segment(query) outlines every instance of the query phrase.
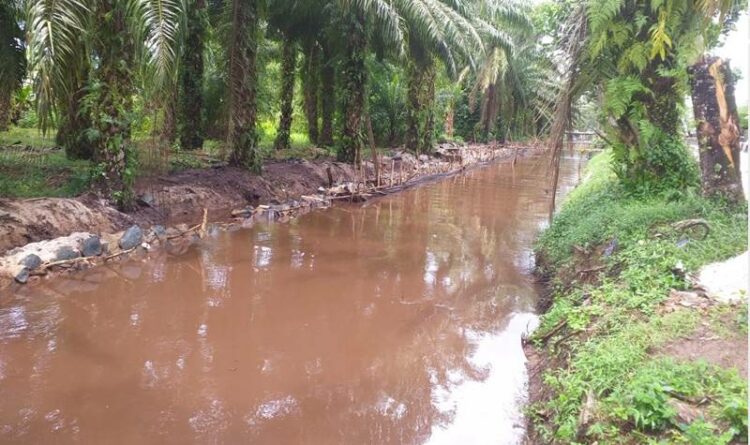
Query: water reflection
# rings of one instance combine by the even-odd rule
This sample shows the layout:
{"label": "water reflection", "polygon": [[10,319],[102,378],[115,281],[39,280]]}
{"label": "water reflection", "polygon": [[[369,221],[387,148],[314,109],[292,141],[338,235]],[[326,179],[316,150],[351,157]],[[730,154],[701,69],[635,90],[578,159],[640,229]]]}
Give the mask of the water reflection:
{"label": "water reflection", "polygon": [[[188,443],[431,443],[513,443],[520,437],[518,404],[523,398],[526,377],[518,337],[536,318],[531,314],[536,293],[527,271],[533,266],[530,245],[547,212],[546,160],[529,158],[516,165],[491,167],[357,207],[341,207],[310,214],[286,224],[259,225],[249,230],[213,234],[204,244],[177,258],[163,254],[147,262],[131,261],[0,295],[0,441],[12,443]],[[561,181],[568,187],[577,176],[576,163],[567,159]]]}

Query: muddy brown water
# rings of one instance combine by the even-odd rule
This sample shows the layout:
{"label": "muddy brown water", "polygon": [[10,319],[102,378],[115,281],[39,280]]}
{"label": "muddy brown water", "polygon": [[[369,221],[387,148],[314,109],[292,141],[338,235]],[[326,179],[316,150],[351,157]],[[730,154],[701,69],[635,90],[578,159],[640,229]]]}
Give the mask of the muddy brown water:
{"label": "muddy brown water", "polygon": [[[173,257],[162,254],[145,261],[132,260],[50,280],[0,295],[0,443],[147,444],[151,443],[356,444],[508,444],[520,442],[524,432],[520,407],[525,397],[527,380],[520,335],[535,324],[534,305],[538,293],[530,273],[533,266],[532,242],[546,220],[548,202],[546,158],[526,158],[514,166],[500,163],[358,206],[341,206],[305,215],[287,224],[259,224],[251,229],[215,233],[184,255]],[[561,180],[563,193],[577,181],[580,160],[565,158]]]}

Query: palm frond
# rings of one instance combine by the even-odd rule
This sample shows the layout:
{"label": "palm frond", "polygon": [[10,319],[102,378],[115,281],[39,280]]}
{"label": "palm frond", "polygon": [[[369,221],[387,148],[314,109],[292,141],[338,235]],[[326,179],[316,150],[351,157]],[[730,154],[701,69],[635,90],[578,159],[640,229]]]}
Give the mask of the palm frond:
{"label": "palm frond", "polygon": [[29,70],[34,80],[34,88],[40,127],[44,133],[53,122],[56,100],[70,94],[70,72],[78,72],[76,67],[85,51],[85,40],[87,33],[91,7],[87,0],[28,0],[26,9],[27,39]]}
{"label": "palm frond", "polygon": [[184,0],[132,0],[132,12],[131,17],[134,21],[134,26],[144,43],[144,52],[145,66],[151,67],[153,74],[153,79],[157,85],[161,85],[174,79],[175,75],[178,57],[178,50],[182,39],[181,32],[185,27],[186,5]]}

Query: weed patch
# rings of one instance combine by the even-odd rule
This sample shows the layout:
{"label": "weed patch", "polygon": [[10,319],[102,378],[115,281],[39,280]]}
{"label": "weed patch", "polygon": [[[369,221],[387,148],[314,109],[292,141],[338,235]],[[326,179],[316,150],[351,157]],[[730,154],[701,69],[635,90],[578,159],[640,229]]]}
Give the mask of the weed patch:
{"label": "weed patch", "polygon": [[[691,288],[690,275],[703,265],[731,257],[747,248],[747,208],[733,207],[723,202],[708,200],[690,192],[645,198],[630,197],[621,189],[609,168],[609,153],[597,155],[588,166],[587,180],[571,193],[550,228],[543,233],[536,246],[540,267],[552,285],[552,304],[530,342],[555,365],[542,373],[543,396],[530,405],[528,412],[534,436],[543,443],[728,443],[747,434],[747,381],[734,369],[725,369],[700,361],[682,361],[656,353],[661,345],[692,333],[698,326],[726,319],[729,311],[742,312],[743,307],[712,306],[702,312],[688,307],[668,311],[660,310],[671,289],[684,290]],[[710,230],[687,230],[677,222],[690,219],[704,221]],[[736,314],[737,321],[727,329],[747,331],[747,318]]]}

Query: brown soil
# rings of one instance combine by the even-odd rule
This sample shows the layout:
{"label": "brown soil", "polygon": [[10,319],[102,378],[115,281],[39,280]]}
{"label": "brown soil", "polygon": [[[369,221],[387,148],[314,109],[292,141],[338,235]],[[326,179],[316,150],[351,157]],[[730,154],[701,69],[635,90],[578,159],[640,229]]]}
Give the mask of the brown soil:
{"label": "brown soil", "polygon": [[[746,334],[738,330],[734,330],[725,333],[716,331],[710,324],[706,323],[700,325],[694,332],[687,336],[670,342],[660,348],[655,354],[674,358],[681,361],[695,361],[702,360],[714,365],[729,369],[733,368],[737,370],[743,378],[748,379],[748,338]],[[728,319],[722,326],[733,327],[737,324]]]}
{"label": "brown soil", "polygon": [[220,218],[231,209],[243,206],[297,198],[301,195],[313,193],[321,186],[328,186],[328,167],[334,181],[352,181],[355,177],[354,169],[350,165],[327,161],[272,161],[264,166],[262,177],[241,169],[228,167],[188,170],[165,176],[142,179],[135,187],[136,193],[140,198],[138,206],[133,212],[128,214],[118,211],[92,194],[69,198],[0,199],[0,253],[31,242],[63,236],[76,231],[88,231],[96,233],[119,231],[135,222],[149,224],[174,224],[194,221],[201,217],[203,208],[207,208],[212,219]]}
{"label": "brown soil", "polygon": [[153,199],[153,204],[140,206],[133,214],[139,221],[170,224],[195,221],[205,206],[211,214],[211,219],[215,219],[228,210],[245,205],[257,205],[275,200],[284,201],[315,192],[321,186],[328,186],[328,177],[325,169],[330,168],[334,182],[339,181],[352,181],[356,176],[351,165],[328,161],[289,160],[268,163],[264,166],[262,176],[257,176],[245,170],[232,167],[224,167],[188,170],[174,174],[145,180],[136,186],[137,195],[142,196],[150,195]]}
{"label": "brown soil", "polygon": [[76,199],[58,198],[0,199],[0,252],[4,252],[12,248],[36,241],[63,236],[75,231],[112,232],[120,230],[133,222],[133,218],[102,203],[93,196],[83,196]]}

